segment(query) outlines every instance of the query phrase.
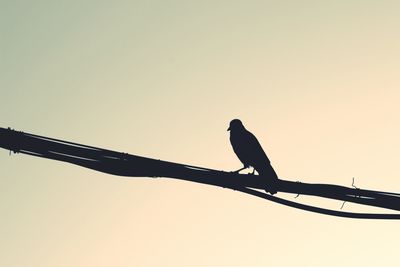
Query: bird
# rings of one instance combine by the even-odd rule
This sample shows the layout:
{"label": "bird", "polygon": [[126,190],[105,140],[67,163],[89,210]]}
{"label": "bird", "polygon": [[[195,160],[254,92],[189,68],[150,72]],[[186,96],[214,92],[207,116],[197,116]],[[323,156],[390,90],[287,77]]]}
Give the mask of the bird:
{"label": "bird", "polygon": [[277,192],[275,188],[278,177],[275,171],[271,165],[270,161],[256,137],[249,131],[245,128],[241,120],[237,119],[233,119],[230,123],[229,127],[226,131],[230,131],[230,142],[235,153],[239,159],[243,164],[243,168],[240,169],[234,172],[238,173],[241,171],[250,167],[253,167],[253,175],[255,169],[258,174],[267,177],[266,191],[271,193],[272,195]]}

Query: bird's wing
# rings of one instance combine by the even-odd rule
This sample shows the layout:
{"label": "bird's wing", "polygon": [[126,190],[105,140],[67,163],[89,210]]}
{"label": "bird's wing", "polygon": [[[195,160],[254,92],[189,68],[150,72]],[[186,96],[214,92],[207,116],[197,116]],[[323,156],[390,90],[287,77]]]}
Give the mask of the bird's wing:
{"label": "bird's wing", "polygon": [[269,165],[270,161],[260,144],[256,137],[250,132],[248,132],[247,136],[248,140],[247,145],[248,143],[248,149],[252,159],[252,162],[256,165],[260,165],[258,166],[265,165]]}
{"label": "bird's wing", "polygon": [[246,167],[250,166],[251,156],[251,152],[248,146],[246,138],[245,139],[243,135],[239,135],[231,133],[231,135],[230,139],[232,147],[235,153],[239,159],[244,165]]}
{"label": "bird's wing", "polygon": [[249,140],[248,142],[249,144],[249,149],[251,149],[251,164],[257,171],[260,175],[264,175],[270,178],[271,179],[278,179],[278,177],[275,171],[272,166],[271,167],[270,161],[257,139],[251,132],[248,136]]}

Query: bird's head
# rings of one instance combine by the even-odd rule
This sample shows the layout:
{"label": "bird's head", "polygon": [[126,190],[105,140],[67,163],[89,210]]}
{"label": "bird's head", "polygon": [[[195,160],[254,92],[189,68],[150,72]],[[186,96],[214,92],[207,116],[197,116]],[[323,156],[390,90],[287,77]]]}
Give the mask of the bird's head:
{"label": "bird's head", "polygon": [[228,129],[226,130],[228,131],[242,129],[244,129],[244,127],[242,123],[239,119],[235,119],[231,121]]}

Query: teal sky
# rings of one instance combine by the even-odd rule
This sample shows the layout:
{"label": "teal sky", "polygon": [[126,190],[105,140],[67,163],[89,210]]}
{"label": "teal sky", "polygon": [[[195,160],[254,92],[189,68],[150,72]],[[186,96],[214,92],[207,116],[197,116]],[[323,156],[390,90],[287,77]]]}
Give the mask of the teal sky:
{"label": "teal sky", "polygon": [[[226,129],[231,119],[238,118],[257,136],[281,178],[309,182],[333,183],[350,186],[354,176],[357,187],[400,192],[398,165],[400,144],[400,77],[400,33],[399,3],[395,1],[55,1],[12,1],[0,4],[0,126],[149,157],[224,170],[235,170],[241,166],[230,146]],[[307,213],[257,199],[229,190],[169,179],[122,178],[99,173],[63,163],[21,155],[12,155],[0,150],[1,171],[0,180],[0,266],[267,266],[352,266],[393,265],[397,260],[397,222],[348,220]],[[300,196],[295,200],[340,210],[342,203]],[[344,211],[372,211],[367,208],[346,203]],[[293,201],[293,195],[278,194]]]}

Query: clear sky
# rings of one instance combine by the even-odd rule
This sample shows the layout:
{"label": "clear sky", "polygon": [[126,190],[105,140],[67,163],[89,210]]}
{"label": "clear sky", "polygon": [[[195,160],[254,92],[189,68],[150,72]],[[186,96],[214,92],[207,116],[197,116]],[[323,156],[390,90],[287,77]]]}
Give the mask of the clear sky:
{"label": "clear sky", "polygon": [[[400,1],[109,1],[16,1],[0,3],[0,126],[149,157],[224,170],[233,170],[242,166],[229,145],[227,127],[231,119],[240,118],[248,129],[256,135],[268,154],[279,176],[293,181],[332,183],[350,186],[354,176],[357,187],[400,192],[398,163],[400,146],[400,30]],[[343,219],[300,211],[226,189],[167,179],[125,178],[103,174],[68,164],[22,155],[10,155],[4,149],[0,154],[0,266],[64,267],[75,266],[359,266],[392,265],[398,261],[399,222]],[[342,202],[277,194],[292,200],[340,210]],[[344,211],[372,211],[346,202]]]}

